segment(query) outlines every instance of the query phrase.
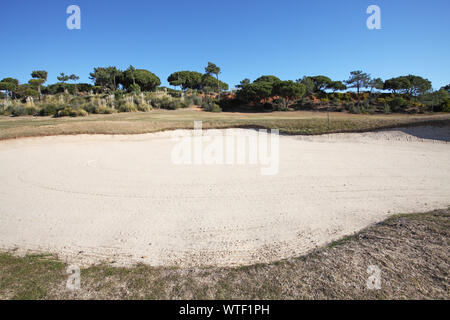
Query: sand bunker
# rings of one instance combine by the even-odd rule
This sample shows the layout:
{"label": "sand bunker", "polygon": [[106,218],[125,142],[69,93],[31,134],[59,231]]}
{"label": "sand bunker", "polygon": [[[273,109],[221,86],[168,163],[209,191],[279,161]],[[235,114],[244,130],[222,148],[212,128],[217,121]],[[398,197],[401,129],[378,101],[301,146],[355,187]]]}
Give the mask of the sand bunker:
{"label": "sand bunker", "polygon": [[153,265],[213,265],[226,266],[269,262],[303,254],[316,247],[357,231],[394,213],[426,211],[450,205],[450,128],[417,127],[359,134],[337,134],[312,137],[280,136],[280,163],[278,175],[262,176],[258,165],[173,165],[171,159],[171,151],[174,145],[169,133],[128,136],[64,136],[0,141],[0,248],[58,253],[63,260],[83,264],[107,261],[125,265],[141,262]]}

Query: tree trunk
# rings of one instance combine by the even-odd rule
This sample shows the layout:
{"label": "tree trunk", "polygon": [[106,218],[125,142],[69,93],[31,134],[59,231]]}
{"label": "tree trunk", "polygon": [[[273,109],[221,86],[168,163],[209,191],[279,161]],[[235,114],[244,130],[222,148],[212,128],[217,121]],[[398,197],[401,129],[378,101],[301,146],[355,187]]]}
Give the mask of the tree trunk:
{"label": "tree trunk", "polygon": [[220,98],[220,88],[218,74],[216,74],[217,81],[218,91],[218,92]]}
{"label": "tree trunk", "polygon": [[359,89],[359,85],[357,85],[357,94],[358,108],[360,104],[360,102]]}

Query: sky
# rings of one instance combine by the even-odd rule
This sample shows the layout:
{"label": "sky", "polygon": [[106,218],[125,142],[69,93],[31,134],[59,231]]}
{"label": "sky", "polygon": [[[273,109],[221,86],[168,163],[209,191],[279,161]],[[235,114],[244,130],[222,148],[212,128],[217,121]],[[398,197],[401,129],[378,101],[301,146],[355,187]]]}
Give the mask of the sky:
{"label": "sky", "polygon": [[[2,0],[0,14],[1,39],[0,44],[0,78],[15,77],[22,83],[29,81],[32,70],[48,70],[48,83],[55,83],[60,72],[79,75],[81,82],[91,83],[88,76],[94,67],[116,66],[125,70],[130,64],[137,68],[150,70],[161,78],[162,85],[168,85],[167,78],[173,71],[188,70],[202,72],[209,61],[216,63],[223,70],[219,78],[233,87],[246,77],[253,80],[262,75],[275,75],[284,80],[295,80],[304,76],[326,75],[335,80],[346,80],[352,70],[360,70],[384,79],[402,75],[415,74],[431,80],[435,89],[450,83],[450,0],[419,1],[415,0],[324,0],[320,1],[290,0],[201,0],[179,1],[129,0],[125,1],[105,0],[31,0],[9,1]],[[69,30],[66,26],[67,15],[66,10],[69,5],[78,5],[81,10],[81,30]],[[369,16],[366,12],[369,5],[378,5],[381,10],[381,30],[369,30],[365,23]]]}

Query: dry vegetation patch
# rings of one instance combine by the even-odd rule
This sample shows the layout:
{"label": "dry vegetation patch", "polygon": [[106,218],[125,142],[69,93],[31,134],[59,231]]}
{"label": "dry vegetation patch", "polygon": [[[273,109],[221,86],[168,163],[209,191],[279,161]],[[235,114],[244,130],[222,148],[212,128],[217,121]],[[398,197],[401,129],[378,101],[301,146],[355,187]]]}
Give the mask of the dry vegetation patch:
{"label": "dry vegetation patch", "polygon": [[406,115],[402,114],[390,115],[359,115],[343,113],[330,113],[330,123],[326,113],[301,111],[264,113],[233,113],[229,112],[217,113],[201,112],[194,110],[178,110],[174,111],[160,110],[155,110],[150,112],[134,113],[123,113],[99,115],[91,115],[81,118],[59,118],[26,116],[17,118],[0,116],[0,140],[37,136],[85,134],[134,134],[155,132],[174,129],[193,129],[193,121],[203,121],[203,128],[258,128],[277,129],[286,134],[318,134],[342,132],[359,132],[385,128],[414,125],[450,125],[450,115],[446,114],[422,115]]}
{"label": "dry vegetation patch", "polygon": [[[81,269],[81,289],[73,294],[65,288],[67,276],[65,272],[67,266],[54,257],[42,255],[31,255],[19,257],[10,252],[0,254],[0,298],[5,299],[446,299],[450,298],[448,275],[449,265],[448,255],[450,226],[450,208],[426,213],[394,216],[383,222],[370,227],[354,235],[342,239],[304,256],[274,263],[232,268],[157,268],[141,265],[130,268],[119,268],[104,264]],[[381,271],[381,290],[369,290],[366,285],[368,265],[377,265]]]}

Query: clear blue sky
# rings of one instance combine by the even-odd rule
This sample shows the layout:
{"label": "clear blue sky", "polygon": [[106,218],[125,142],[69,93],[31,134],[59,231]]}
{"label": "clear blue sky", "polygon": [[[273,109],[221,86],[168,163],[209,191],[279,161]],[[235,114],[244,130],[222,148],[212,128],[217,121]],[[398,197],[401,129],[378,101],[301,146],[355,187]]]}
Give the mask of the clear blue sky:
{"label": "clear blue sky", "polygon": [[[306,75],[325,74],[336,80],[346,80],[350,71],[360,69],[382,79],[413,73],[428,78],[436,89],[450,82],[450,0],[419,1],[415,0],[330,0],[322,1],[286,0],[235,0],[221,1],[211,0],[169,1],[139,0],[116,1],[96,0],[49,1],[22,0],[18,1],[2,1],[0,13],[1,36],[0,55],[0,78],[12,76],[23,82],[29,81],[31,70],[42,69],[49,71],[48,83],[54,83],[59,72],[79,74],[81,82],[91,82],[88,78],[93,67],[113,65],[124,69],[131,65],[150,70],[160,77],[164,85],[169,74],[183,69],[203,72],[208,60],[222,67],[221,79],[232,87],[244,78],[254,79],[264,74],[273,74],[283,79],[296,79]],[[72,4],[80,5],[82,23],[81,30],[67,30],[66,25],[66,7]],[[366,26],[366,8],[372,4],[380,5],[382,29],[369,31]]]}

